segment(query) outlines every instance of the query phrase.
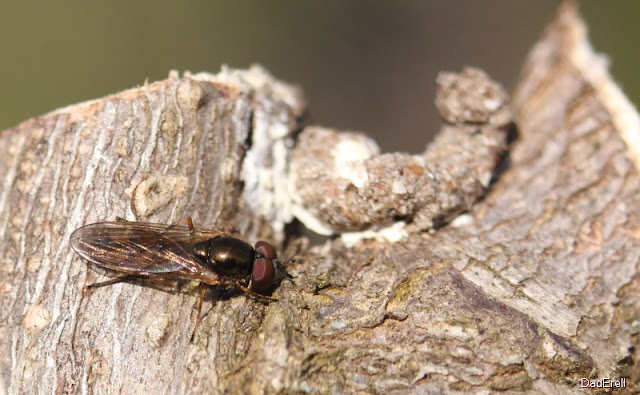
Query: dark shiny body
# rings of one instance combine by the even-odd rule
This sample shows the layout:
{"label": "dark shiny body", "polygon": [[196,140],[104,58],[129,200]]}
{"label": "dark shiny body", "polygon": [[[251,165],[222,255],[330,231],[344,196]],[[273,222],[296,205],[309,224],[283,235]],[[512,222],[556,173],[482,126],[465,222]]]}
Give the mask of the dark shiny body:
{"label": "dark shiny body", "polygon": [[245,241],[231,235],[213,231],[202,230],[194,228],[191,219],[186,218],[187,226],[153,224],[122,221],[90,224],[76,230],[71,236],[71,246],[81,257],[92,263],[124,274],[122,277],[89,286],[94,287],[111,284],[132,278],[169,279],[195,280],[207,285],[217,285],[227,288],[236,288],[263,302],[269,302],[275,300],[261,294],[270,288],[277,281],[285,277],[291,277],[284,268],[282,262],[278,261],[275,251],[269,243],[262,241],[257,242],[255,249]]}

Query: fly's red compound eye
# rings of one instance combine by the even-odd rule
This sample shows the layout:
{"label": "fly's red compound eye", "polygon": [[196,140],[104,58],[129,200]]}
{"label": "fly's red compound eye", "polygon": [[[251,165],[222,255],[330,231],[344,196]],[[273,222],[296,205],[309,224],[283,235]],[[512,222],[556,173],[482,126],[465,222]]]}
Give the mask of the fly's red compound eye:
{"label": "fly's red compound eye", "polygon": [[263,292],[273,285],[276,275],[273,260],[277,259],[277,255],[274,248],[267,242],[263,241],[259,241],[255,244],[256,258],[254,261],[251,277],[251,289],[257,292]]}
{"label": "fly's red compound eye", "polygon": [[265,241],[258,241],[255,246],[255,251],[262,257],[272,260],[277,258],[277,255],[274,248],[267,242]]}
{"label": "fly's red compound eye", "polygon": [[272,260],[267,258],[259,258],[254,261],[252,273],[251,278],[251,289],[257,292],[263,292],[273,285],[275,278],[275,269]]}

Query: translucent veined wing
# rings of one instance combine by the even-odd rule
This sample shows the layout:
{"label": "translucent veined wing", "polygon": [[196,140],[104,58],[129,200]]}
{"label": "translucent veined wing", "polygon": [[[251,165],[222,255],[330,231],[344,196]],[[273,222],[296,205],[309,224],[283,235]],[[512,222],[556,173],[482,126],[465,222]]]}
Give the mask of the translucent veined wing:
{"label": "translucent veined wing", "polygon": [[91,224],[78,229],[71,235],[71,247],[83,258],[97,265],[110,269],[126,273],[152,277],[164,277],[168,274],[185,278],[198,279],[202,277],[203,272],[211,273],[194,254],[192,246],[196,243],[226,234],[219,232],[194,229],[184,226],[171,226],[158,224],[118,221]]}

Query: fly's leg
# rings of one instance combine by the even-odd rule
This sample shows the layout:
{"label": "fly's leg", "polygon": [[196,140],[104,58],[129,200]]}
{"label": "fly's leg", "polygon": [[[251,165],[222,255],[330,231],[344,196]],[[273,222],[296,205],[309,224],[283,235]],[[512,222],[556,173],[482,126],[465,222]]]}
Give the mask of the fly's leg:
{"label": "fly's leg", "polygon": [[191,217],[186,217],[182,218],[175,223],[169,226],[167,229],[171,229],[179,225],[181,222],[186,221],[188,227],[191,232],[193,232],[194,226],[193,227],[193,222]]}
{"label": "fly's leg", "polygon": [[106,281],[90,284],[84,287],[87,289],[92,289],[127,281],[131,280],[140,279],[158,281],[170,281],[172,280],[160,277],[153,277],[141,275],[133,274],[126,274]]}
{"label": "fly's leg", "polygon": [[238,283],[236,283],[232,285],[231,286],[239,289],[249,295],[250,297],[263,303],[277,302],[279,300],[277,299],[260,294]]}
{"label": "fly's leg", "polygon": [[201,315],[201,311],[204,297],[206,289],[207,289],[207,284],[203,283],[201,283],[201,287],[200,298],[199,302],[198,307],[195,324],[189,341],[190,344],[193,344],[196,332],[199,325],[199,323]]}
{"label": "fly's leg", "polygon": [[134,275],[122,275],[124,276],[117,277],[107,281],[90,284],[84,287],[87,289],[97,288],[100,287],[114,284],[137,278],[143,278],[145,277]]}
{"label": "fly's leg", "polygon": [[194,230],[193,222],[191,217],[184,217],[168,227],[167,230],[171,229],[179,225],[181,222],[186,221],[190,234],[190,237],[193,238]]}

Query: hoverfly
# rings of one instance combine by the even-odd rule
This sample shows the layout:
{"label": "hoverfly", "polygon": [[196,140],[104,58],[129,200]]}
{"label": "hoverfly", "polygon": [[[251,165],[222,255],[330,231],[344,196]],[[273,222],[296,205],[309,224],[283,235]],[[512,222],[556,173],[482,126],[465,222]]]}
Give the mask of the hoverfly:
{"label": "hoverfly", "polygon": [[86,260],[101,267],[123,273],[124,275],[102,282],[88,285],[87,288],[95,288],[137,278],[163,280],[185,280],[198,281],[202,284],[196,319],[190,340],[192,344],[199,322],[204,295],[208,286],[217,285],[226,288],[237,288],[256,300],[266,303],[278,300],[262,294],[275,283],[284,278],[292,278],[283,266],[294,261],[279,261],[274,248],[265,241],[258,241],[253,248],[246,242],[229,234],[213,231],[194,228],[191,218],[186,217],[187,226],[179,226],[180,221],[174,225],[170,225],[130,222],[120,219],[116,222],[95,223],[81,227],[73,232],[70,241],[72,249]]}

